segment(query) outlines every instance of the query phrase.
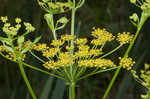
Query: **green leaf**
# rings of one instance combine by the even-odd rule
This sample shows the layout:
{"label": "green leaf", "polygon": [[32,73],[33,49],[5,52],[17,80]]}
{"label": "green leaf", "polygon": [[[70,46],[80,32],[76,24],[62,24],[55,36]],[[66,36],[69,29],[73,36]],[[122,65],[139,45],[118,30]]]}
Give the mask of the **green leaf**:
{"label": "green leaf", "polygon": [[36,44],[41,38],[41,36],[37,37],[33,42],[33,44]]}
{"label": "green leaf", "polygon": [[44,18],[47,22],[47,23],[51,30],[54,30],[53,21],[53,15],[51,14],[46,14],[45,13]]}
{"label": "green leaf", "polygon": [[67,23],[68,21],[69,20],[65,17],[62,17],[56,22],[61,23]]}
{"label": "green leaf", "polygon": [[[66,17],[62,17],[57,21],[56,26],[56,30],[59,30],[64,28],[68,22],[68,19]],[[63,24],[60,26],[58,26],[58,24]]]}

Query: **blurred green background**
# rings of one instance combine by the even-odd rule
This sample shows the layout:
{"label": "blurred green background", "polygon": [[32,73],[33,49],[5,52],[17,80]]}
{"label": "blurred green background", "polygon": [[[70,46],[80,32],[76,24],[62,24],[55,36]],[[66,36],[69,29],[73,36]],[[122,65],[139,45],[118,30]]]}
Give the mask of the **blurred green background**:
{"label": "blurred green background", "polygon": [[[131,24],[129,20],[129,16],[134,12],[140,13],[140,9],[136,8],[134,5],[130,4],[129,0],[86,0],[85,5],[77,11],[76,18],[76,32],[79,36],[86,37],[90,38],[89,34],[91,33],[92,27],[96,27],[105,28],[109,31],[115,34],[119,32],[128,31],[132,33],[136,32],[136,28]],[[31,22],[36,29],[36,31],[28,36],[28,38],[33,39],[38,36],[42,34],[42,38],[40,42],[49,42],[52,38],[51,32],[49,30],[45,20],[44,20],[43,16],[45,12],[40,9],[36,0],[0,0],[0,16],[8,16],[12,22],[14,18],[19,17],[24,21]],[[18,68],[17,64],[11,62],[6,60],[2,57],[0,57],[0,99],[31,99],[31,98],[28,92],[25,84],[20,74],[19,68]],[[65,85],[65,82],[30,69],[29,68],[25,68],[30,81],[39,99],[68,99],[68,86]],[[107,72],[101,74],[95,75],[79,82],[76,87],[77,87],[76,93],[77,99],[101,99],[115,71]],[[124,70],[122,70],[113,87],[107,99],[140,99],[140,94],[145,92],[145,88],[141,86],[141,85],[134,81],[130,73]],[[150,35],[149,31],[150,21],[149,19],[144,25],[144,26],[130,55],[136,62],[135,69],[138,71],[143,68],[144,63],[150,63]],[[44,69],[38,61],[28,54],[28,60],[25,61],[29,63]],[[109,56],[113,59],[124,54],[126,47],[121,48],[118,52],[111,56]],[[111,43],[105,49],[106,51],[115,47],[115,44]],[[66,28],[64,31],[62,31],[58,34],[67,33],[71,31]],[[69,12],[65,15],[69,18]],[[0,30],[0,33],[2,33],[2,30]]]}

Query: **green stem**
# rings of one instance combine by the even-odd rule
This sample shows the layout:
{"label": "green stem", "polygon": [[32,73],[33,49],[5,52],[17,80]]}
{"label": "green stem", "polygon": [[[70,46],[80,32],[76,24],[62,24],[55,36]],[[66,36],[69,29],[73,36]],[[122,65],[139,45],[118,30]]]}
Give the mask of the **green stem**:
{"label": "green stem", "polygon": [[115,68],[111,68],[103,70],[102,70],[95,72],[90,73],[82,77],[77,80],[78,81],[82,79],[84,79],[90,76],[100,73],[112,70],[119,68],[121,67],[113,67]]}
{"label": "green stem", "polygon": [[118,75],[121,68],[120,66],[116,71],[111,81],[108,86],[107,90],[106,90],[104,95],[102,99],[106,99],[107,96],[109,92],[115,81]]}
{"label": "green stem", "polygon": [[[148,17],[148,15],[143,12],[142,11],[140,22],[137,27],[137,30],[135,35],[128,48],[125,53],[123,58],[126,58],[131,50],[133,46],[140,31],[143,25],[144,24]],[[110,83],[109,84],[107,89],[102,99],[106,99],[106,98],[112,87],[121,69],[121,67],[117,69]]]}
{"label": "green stem", "polygon": [[57,40],[56,32],[54,24],[54,20],[53,22],[54,19],[52,14],[52,23],[53,29],[52,29],[54,40]]}
{"label": "green stem", "polygon": [[49,27],[52,31],[54,39],[55,40],[57,40],[57,37],[55,28],[54,23],[54,17],[53,19],[54,15],[52,14],[48,14],[48,17],[45,18]]}
{"label": "green stem", "polygon": [[75,99],[75,83],[73,82],[71,82],[69,88],[69,99]]}
{"label": "green stem", "polygon": [[111,54],[116,51],[121,47],[123,46],[121,45],[120,45],[111,51],[107,53],[100,57],[101,58],[103,58]]}
{"label": "green stem", "polygon": [[75,36],[74,35],[74,31],[75,19],[75,12],[76,12],[75,8],[72,9],[72,13],[71,26],[71,35]]}
{"label": "green stem", "polygon": [[34,92],[33,91],[33,90],[30,84],[26,74],[24,70],[23,64],[20,57],[19,56],[18,61],[19,67],[23,78],[26,84],[30,94],[31,94],[31,95],[33,99],[37,99],[37,98]]}
{"label": "green stem", "polygon": [[31,54],[33,56],[37,59],[43,63],[45,63],[45,61],[40,58],[31,51],[29,51]]}
{"label": "green stem", "polygon": [[[75,11],[76,13],[75,4],[75,0],[73,0],[73,6],[72,11],[71,24],[71,35],[75,36],[74,35],[74,34],[75,30],[74,32],[75,28],[74,30],[75,24]],[[73,75],[73,66],[70,66],[70,72],[72,78]],[[74,41],[72,39],[71,44],[73,47],[74,45]],[[74,51],[74,48],[71,52],[72,55]]]}
{"label": "green stem", "polygon": [[79,80],[78,79],[78,77],[80,77],[84,72],[85,74],[86,68],[85,67],[81,67],[81,69],[80,67],[76,75],[75,76],[75,81]]}

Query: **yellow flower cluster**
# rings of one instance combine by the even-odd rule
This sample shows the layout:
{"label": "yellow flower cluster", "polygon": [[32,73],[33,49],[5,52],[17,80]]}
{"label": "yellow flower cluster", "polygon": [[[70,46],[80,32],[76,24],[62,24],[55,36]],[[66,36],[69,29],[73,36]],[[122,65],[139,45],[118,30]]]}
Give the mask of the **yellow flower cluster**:
{"label": "yellow flower cluster", "polygon": [[[0,45],[0,53],[1,51],[3,53],[4,51],[4,55],[9,59],[13,61],[16,61],[17,59],[16,54],[8,51],[3,45]],[[16,51],[21,51],[26,47],[28,46],[24,45],[20,48],[17,46],[15,47]],[[24,60],[26,56],[24,53],[22,56],[22,60]]]}
{"label": "yellow flower cluster", "polygon": [[130,32],[125,32],[121,33],[118,33],[117,37],[117,41],[121,43],[119,44],[126,44],[131,42],[133,38],[133,35],[130,34]]}
{"label": "yellow flower cluster", "polygon": [[150,0],[145,0],[145,3],[144,1],[142,6],[141,4],[141,9],[144,10],[150,9]]}
{"label": "yellow flower cluster", "polygon": [[86,57],[87,59],[87,57],[89,53],[88,54],[90,47],[87,45],[82,45],[78,46],[78,48],[79,49],[75,54],[76,59],[77,58]]}
{"label": "yellow flower cluster", "polygon": [[70,51],[74,49],[74,46],[70,45],[72,46],[66,46],[66,50]]}
{"label": "yellow flower cluster", "polygon": [[8,17],[7,16],[3,17],[3,15],[0,19],[3,23],[6,23],[8,21]]}
{"label": "yellow flower cluster", "polygon": [[8,50],[2,45],[0,45],[0,52],[8,52]]}
{"label": "yellow flower cluster", "polygon": [[49,61],[42,65],[46,68],[49,69],[58,69],[58,67],[56,63],[56,61],[55,63],[52,59],[52,61]]}
{"label": "yellow flower cluster", "polygon": [[133,58],[126,57],[128,58],[123,58],[119,57],[120,61],[120,66],[121,66],[126,69],[129,70],[131,70],[133,66],[135,63],[136,62],[131,59]]}
{"label": "yellow flower cluster", "polygon": [[102,49],[93,49],[89,50],[88,56],[89,54],[91,56],[92,55],[96,56],[101,55],[103,54]]}
{"label": "yellow flower cluster", "polygon": [[96,56],[103,54],[102,53],[102,49],[89,49],[91,48],[87,45],[82,45],[78,46],[78,48],[79,50],[75,52],[75,57],[78,58],[83,58],[83,57],[87,58],[93,55]]}
{"label": "yellow flower cluster", "polygon": [[44,56],[48,58],[51,58],[55,56],[60,50],[59,48],[50,48],[46,50],[44,50],[42,51],[43,55]]}
{"label": "yellow flower cluster", "polygon": [[[11,24],[6,21],[8,21],[8,17],[6,15],[5,17],[1,17],[0,19],[4,24],[3,28],[2,29],[4,33],[13,35],[13,36],[17,35],[18,32],[21,27],[21,19],[20,18],[16,18],[15,20],[16,24],[15,26],[11,26]],[[33,32],[35,29],[30,23],[24,22],[24,24],[26,28],[27,31],[29,32]]]}
{"label": "yellow flower cluster", "polygon": [[77,38],[75,41],[75,43],[81,45],[85,45],[87,43],[87,39],[85,38]]}
{"label": "yellow flower cluster", "polygon": [[98,29],[93,28],[95,29],[92,31],[92,36],[93,36],[97,39],[92,40],[91,43],[95,45],[102,45],[106,43],[107,42],[111,41],[116,37],[111,34],[113,33],[110,33],[104,29],[96,28]]}
{"label": "yellow flower cluster", "polygon": [[[10,53],[10,51],[7,55],[6,53],[6,57],[11,60],[13,61],[17,61],[17,57],[15,53]],[[26,56],[24,53],[21,59],[22,59],[22,60],[23,62]]]}
{"label": "yellow flower cluster", "polygon": [[106,59],[92,59],[90,60],[82,60],[78,61],[78,65],[79,67],[83,66],[88,67],[99,67],[105,69],[109,67],[117,66],[110,60]]}
{"label": "yellow flower cluster", "polygon": [[3,25],[2,29],[5,34],[6,34],[5,37],[0,37],[2,39],[0,40],[3,44],[4,45],[0,45],[0,49],[1,53],[2,54],[13,61],[17,61],[17,58],[19,54],[22,58],[22,60],[24,60],[26,56],[25,54],[29,49],[30,51],[30,47],[32,42],[26,41],[28,42],[25,42],[24,37],[27,34],[35,30],[33,26],[29,23],[25,22],[24,24],[27,32],[26,32],[22,34],[20,35],[22,36],[17,35],[20,28],[21,28],[21,24],[22,20],[19,18],[15,18],[15,24],[13,27],[8,21],[8,17],[6,16],[4,17],[0,17],[0,21],[2,21]]}
{"label": "yellow flower cluster", "polygon": [[74,39],[76,37],[72,35],[62,35],[61,38],[61,40],[65,41],[69,41]]}
{"label": "yellow flower cluster", "polygon": [[[63,47],[61,50],[59,47],[56,46],[61,45],[66,41],[70,42],[70,40],[74,40],[75,37],[71,35],[62,35],[60,40],[54,40],[49,44],[54,46],[52,47],[47,47],[47,45],[45,44],[38,44],[33,46],[33,49],[38,51],[42,51],[44,57],[46,57],[52,59],[42,65],[48,69],[58,69],[60,67],[66,67],[74,65],[76,63],[77,65],[78,61],[80,66],[81,66],[81,62],[82,59],[87,59],[88,62],[87,63],[91,62],[91,65],[88,67],[99,67],[104,68],[108,67],[115,66],[115,65],[112,61],[104,59],[100,59],[100,60],[96,58],[95,59],[92,57],[98,56],[102,54],[102,49],[100,48],[91,48],[85,43],[87,43],[87,39],[83,38],[81,39],[77,39],[73,42],[77,45],[74,54],[71,54],[70,51],[74,49],[74,46],[70,45],[70,43],[68,43],[68,45],[63,44],[66,50],[67,51],[62,51]],[[58,58],[55,60],[54,56]],[[86,65],[82,65],[83,66],[88,66]]]}
{"label": "yellow flower cluster", "polygon": [[52,41],[51,45],[56,46],[54,47],[60,46],[64,44],[64,41],[60,40],[52,40]]}
{"label": "yellow flower cluster", "polygon": [[[38,51],[42,51],[44,57],[46,57],[51,60],[42,65],[48,69],[57,69],[60,67],[67,67],[76,64],[80,67],[97,67],[105,69],[105,68],[109,67],[116,66],[111,60],[107,59],[100,58],[100,57],[103,53],[102,51],[102,47],[97,47],[97,45],[103,45],[107,42],[111,41],[116,37],[111,34],[104,29],[96,28],[98,29],[93,28],[95,29],[92,32],[92,36],[96,37],[95,38],[95,39],[91,41],[91,44],[87,45],[88,40],[85,38],[77,38],[76,40],[75,36],[69,35],[62,35],[60,39],[58,40],[51,40],[53,41],[49,44],[53,46],[48,48],[46,44],[38,44],[33,47],[33,49]],[[119,32],[117,39],[120,43],[120,44],[124,44],[128,43],[132,40],[133,36],[134,35],[130,35],[130,33],[125,33],[125,32],[121,34]],[[123,67],[128,69],[129,70],[130,70],[134,63],[131,58],[128,58],[124,59],[120,59],[120,64],[124,66]],[[73,41],[74,45],[75,46],[71,45],[70,41]],[[73,53],[70,52],[74,49]],[[59,47],[60,45],[61,47],[61,48]]]}
{"label": "yellow flower cluster", "polygon": [[[147,13],[150,13],[148,10],[150,10],[150,0],[130,0],[130,2],[141,8],[142,10],[145,10]],[[147,10],[147,11],[146,10]]]}
{"label": "yellow flower cluster", "polygon": [[20,18],[16,18],[15,21],[15,22],[19,24],[20,22],[21,24],[21,19]]}
{"label": "yellow flower cluster", "polygon": [[[144,70],[142,70],[140,71],[140,75],[137,75],[137,74],[135,70],[132,70],[131,72],[134,78],[138,81],[140,81],[138,82],[144,86],[144,87],[149,88],[150,86],[150,68],[149,64],[145,64],[144,68],[145,66]],[[146,94],[142,94],[141,97],[143,99],[150,99],[148,97],[148,93]],[[148,90],[147,89],[147,91],[148,91]]]}
{"label": "yellow flower cluster", "polygon": [[132,16],[128,17],[135,22],[139,21],[139,18],[137,14],[135,13],[133,13]]}
{"label": "yellow flower cluster", "polygon": [[16,61],[17,60],[16,55],[17,54],[12,53],[8,53],[6,56],[7,58],[13,61]]}
{"label": "yellow flower cluster", "polygon": [[24,22],[24,24],[26,28],[25,29],[29,32],[33,32],[35,29],[30,23]]}
{"label": "yellow flower cluster", "polygon": [[71,53],[66,52],[62,53],[64,52],[60,53],[59,58],[59,59],[60,60],[56,61],[51,60],[53,61],[49,61],[42,65],[46,68],[49,69],[57,69],[61,67],[66,67],[71,66],[75,63],[74,62],[73,58],[74,60],[73,55],[69,54]]}
{"label": "yellow flower cluster", "polygon": [[11,24],[9,23],[4,23],[4,25],[2,29],[4,33],[8,34],[15,35],[19,32],[18,31],[21,27],[21,26],[18,22],[17,25],[14,26],[16,27],[11,26]]}
{"label": "yellow flower cluster", "polygon": [[35,45],[31,48],[38,51],[42,51],[48,49],[48,47],[44,42],[43,44],[39,43]]}
{"label": "yellow flower cluster", "polygon": [[68,2],[55,2],[57,1],[54,2],[50,0],[45,0],[47,1],[43,0],[42,1],[41,3],[40,1],[38,2],[42,9],[43,9],[49,13],[54,14],[64,13],[65,12],[71,9],[72,8],[72,4]]}
{"label": "yellow flower cluster", "polygon": [[72,60],[74,60],[74,56],[72,55],[68,52],[63,52],[61,53],[60,53],[59,57],[61,64],[65,66],[69,66],[73,65],[74,61]]}

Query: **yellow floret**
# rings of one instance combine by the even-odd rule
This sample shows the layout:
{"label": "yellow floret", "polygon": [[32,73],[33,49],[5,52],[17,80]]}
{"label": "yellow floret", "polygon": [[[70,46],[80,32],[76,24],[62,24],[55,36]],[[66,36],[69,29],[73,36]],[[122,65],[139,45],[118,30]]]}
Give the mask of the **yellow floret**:
{"label": "yellow floret", "polygon": [[89,53],[89,49],[91,48],[87,45],[80,45],[78,46],[78,50],[79,51],[75,52],[75,57],[78,58],[84,57],[88,57]]}
{"label": "yellow floret", "polygon": [[87,39],[85,38],[79,38],[75,40],[75,43],[81,45],[83,45],[87,43]]}
{"label": "yellow floret", "polygon": [[9,23],[5,23],[3,27],[2,28],[3,32],[7,33],[5,34],[10,34],[15,36],[16,34],[17,36],[18,30],[21,28],[19,27],[14,27],[10,25],[12,24]]}
{"label": "yellow floret", "polygon": [[8,52],[8,50],[2,45],[0,45],[0,52],[4,52],[2,51]]}
{"label": "yellow floret", "polygon": [[93,66],[98,67],[105,69],[107,68],[117,66],[114,64],[115,63],[108,59],[95,59],[94,62],[95,65]]}
{"label": "yellow floret", "polygon": [[42,55],[48,58],[50,57],[54,57],[60,50],[59,48],[50,48],[41,52],[44,54]]}
{"label": "yellow floret", "polygon": [[30,32],[33,32],[35,29],[30,23],[26,22],[24,22],[24,24],[26,28],[25,29]]}
{"label": "yellow floret", "polygon": [[45,43],[41,44],[41,43],[36,44],[38,45],[34,45],[32,49],[39,51],[42,51],[47,49],[48,48],[46,44]]}
{"label": "yellow floret", "polygon": [[65,41],[69,41],[74,39],[75,37],[72,35],[62,35],[61,38],[61,40]]}
{"label": "yellow floret", "polygon": [[[141,9],[144,10],[150,10],[150,0],[145,0],[145,2],[143,2],[142,6],[141,4]],[[149,12],[148,11],[148,13],[149,13]]]}
{"label": "yellow floret", "polygon": [[119,44],[126,44],[131,42],[134,36],[129,33],[131,32],[124,32],[122,33],[118,33],[117,37],[117,41],[121,43]]}
{"label": "yellow floret", "polygon": [[85,50],[86,51],[77,51],[75,54],[76,59],[77,58],[86,57],[86,59],[89,55],[88,56],[89,52]]}
{"label": "yellow floret", "polygon": [[29,46],[30,46],[31,42],[27,41],[25,42],[24,42],[21,48],[23,49]]}
{"label": "yellow floret", "polygon": [[56,46],[60,46],[64,44],[64,41],[58,40],[52,40],[52,41],[51,45]]}
{"label": "yellow floret", "polygon": [[88,54],[91,55],[97,56],[102,54],[102,49],[91,49]]}
{"label": "yellow floret", "polygon": [[58,67],[56,63],[57,62],[51,61],[49,61],[44,64],[43,65],[45,68],[50,69],[57,69]]}
{"label": "yellow floret", "polygon": [[60,61],[63,66],[70,66],[74,64],[74,56],[68,52],[61,52],[59,56]]}
{"label": "yellow floret", "polygon": [[102,45],[107,42],[110,41],[111,41],[116,37],[112,35],[113,34],[108,32],[104,29],[96,28],[98,29],[93,28],[95,29],[92,31],[92,36],[93,36],[97,39],[92,40],[91,43],[95,45]]}
{"label": "yellow floret", "polygon": [[72,46],[66,46],[66,50],[68,50],[69,51],[74,49],[74,46],[70,45]]}
{"label": "yellow floret", "polygon": [[8,17],[7,16],[3,17],[3,15],[0,19],[3,23],[6,23],[8,19]]}
{"label": "yellow floret", "polygon": [[130,58],[126,57],[128,58],[123,58],[119,57],[120,61],[120,66],[121,66],[126,69],[129,70],[131,70],[133,66],[135,63],[136,62],[131,59],[133,58]]}
{"label": "yellow floret", "polygon": [[[17,57],[16,54],[9,52],[5,55],[8,59],[9,59],[13,61],[17,61]],[[24,60],[26,56],[27,55],[23,54],[21,59],[24,61]]]}
{"label": "yellow floret", "polygon": [[88,67],[99,67],[103,69],[107,69],[105,68],[116,66],[111,60],[105,59],[92,59],[88,60],[82,60],[78,61],[78,66],[81,67],[83,66]]}
{"label": "yellow floret", "polygon": [[136,0],[130,0],[131,3],[136,4]]}
{"label": "yellow floret", "polygon": [[78,66],[80,67],[84,66],[85,67],[93,67],[94,64],[92,63],[94,63],[93,60],[81,60],[79,61],[78,62]]}
{"label": "yellow floret", "polygon": [[79,45],[78,48],[80,51],[87,51],[91,48],[87,45]]}
{"label": "yellow floret", "polygon": [[15,20],[17,24],[18,22],[18,24],[21,23],[21,19],[20,18],[16,18]]}

